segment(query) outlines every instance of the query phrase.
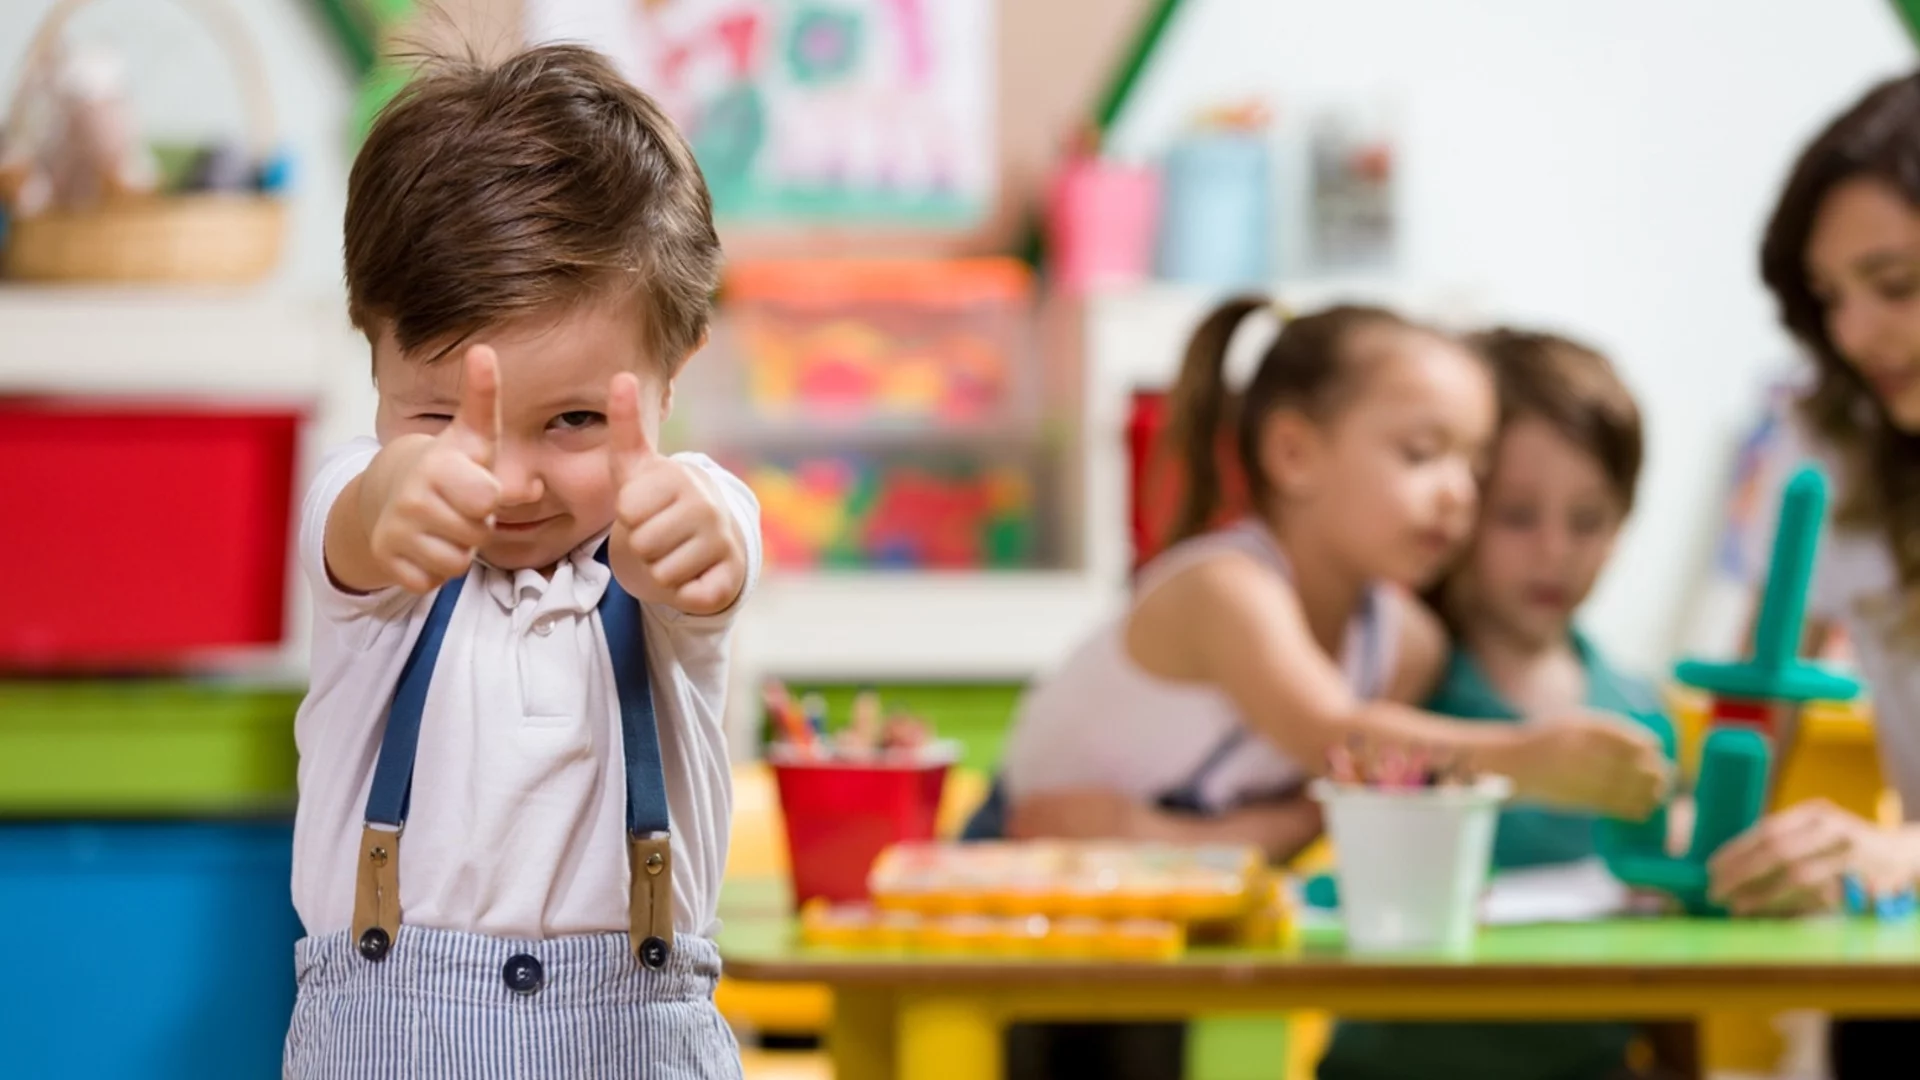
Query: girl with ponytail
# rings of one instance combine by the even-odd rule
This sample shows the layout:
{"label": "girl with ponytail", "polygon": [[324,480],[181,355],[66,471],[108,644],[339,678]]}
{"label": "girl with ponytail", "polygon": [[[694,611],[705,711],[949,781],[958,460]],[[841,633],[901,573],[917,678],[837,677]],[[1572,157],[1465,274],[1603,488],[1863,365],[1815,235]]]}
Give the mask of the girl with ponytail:
{"label": "girl with ponytail", "polygon": [[[1494,384],[1484,359],[1458,341],[1378,307],[1339,306],[1285,322],[1242,393],[1230,391],[1223,372],[1229,344],[1250,316],[1276,310],[1265,298],[1226,301],[1203,321],[1191,340],[1172,396],[1169,447],[1181,466],[1184,495],[1170,547],[1140,570],[1128,611],[1098,631],[1024,698],[1007,744],[1000,783],[968,834],[1252,843],[1283,861],[1320,834],[1320,815],[1300,791],[1336,748],[1359,736],[1375,747],[1417,746],[1511,778],[1519,799],[1639,819],[1664,795],[1668,773],[1660,752],[1634,723],[1589,711],[1505,725],[1450,720],[1418,709],[1445,667],[1449,641],[1439,621],[1416,599],[1463,547],[1476,520],[1477,475],[1499,419]],[[1095,1074],[1132,1078],[1180,1075],[1181,1028],[1170,1025],[1018,1026],[1010,1035],[1010,1076]],[[1230,465],[1247,496],[1245,512],[1221,525],[1229,476]]]}
{"label": "girl with ponytail", "polygon": [[[1420,746],[1513,779],[1517,799],[1632,818],[1644,816],[1664,792],[1668,772],[1658,751],[1633,724],[1582,712],[1519,725],[1461,723],[1415,709],[1443,669],[1448,643],[1440,623],[1415,598],[1460,551],[1475,522],[1478,471],[1494,433],[1498,409],[1487,363],[1463,343],[1379,307],[1337,306],[1285,322],[1242,393],[1229,390],[1223,370],[1229,344],[1248,317],[1276,309],[1264,298],[1226,301],[1203,321],[1190,342],[1172,397],[1169,441],[1183,468],[1184,495],[1171,546],[1140,571],[1130,608],[1037,684],[1022,703],[1005,759],[1006,831],[1017,834],[1246,839],[1284,858],[1318,834],[1317,816],[1287,795],[1324,767],[1330,750],[1357,736],[1376,746]],[[1240,473],[1248,498],[1247,514],[1216,529],[1226,484],[1223,457]]]}

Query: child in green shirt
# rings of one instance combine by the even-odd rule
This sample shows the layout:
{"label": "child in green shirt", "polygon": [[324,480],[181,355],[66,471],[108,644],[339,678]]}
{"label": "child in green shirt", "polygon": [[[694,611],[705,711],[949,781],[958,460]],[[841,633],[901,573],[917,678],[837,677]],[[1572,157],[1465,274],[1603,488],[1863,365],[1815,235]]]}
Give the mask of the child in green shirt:
{"label": "child in green shirt", "polygon": [[[1453,637],[1451,657],[1426,707],[1437,713],[1496,722],[1516,722],[1524,716],[1561,716],[1578,707],[1620,715],[1660,710],[1658,696],[1648,684],[1616,671],[1572,622],[1605,565],[1633,501],[1642,454],[1641,422],[1634,399],[1604,357],[1573,342],[1549,335],[1502,329],[1474,339],[1493,366],[1500,398],[1501,430],[1482,493],[1479,524],[1472,544],[1433,597]],[[1475,1080],[1610,1080],[1638,1075],[1628,1061],[1639,1029],[1628,1023],[1471,1023],[1340,1022],[1318,1071],[1320,1080],[1421,1080],[1432,1077],[1471,1077]],[[1516,806],[1501,813],[1493,860],[1496,870],[1572,862],[1596,856],[1593,815]]]}

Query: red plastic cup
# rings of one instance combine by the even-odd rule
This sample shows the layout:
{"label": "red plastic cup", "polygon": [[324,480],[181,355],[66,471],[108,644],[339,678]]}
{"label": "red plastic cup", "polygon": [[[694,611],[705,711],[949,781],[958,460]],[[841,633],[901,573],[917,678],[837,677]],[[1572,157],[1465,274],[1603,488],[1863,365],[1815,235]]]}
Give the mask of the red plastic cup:
{"label": "red plastic cup", "polygon": [[895,843],[933,840],[945,779],[953,758],[948,753],[933,760],[856,762],[807,760],[780,756],[771,759],[784,817],[796,908],[815,897],[838,903],[869,900],[868,875],[879,853]]}

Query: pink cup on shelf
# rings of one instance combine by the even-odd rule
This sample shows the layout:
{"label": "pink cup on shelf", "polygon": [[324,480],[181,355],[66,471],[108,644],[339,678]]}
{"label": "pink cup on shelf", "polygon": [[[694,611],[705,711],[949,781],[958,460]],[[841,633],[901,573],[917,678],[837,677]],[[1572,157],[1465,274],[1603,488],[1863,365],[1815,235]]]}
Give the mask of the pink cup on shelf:
{"label": "pink cup on shelf", "polygon": [[1070,159],[1052,180],[1048,195],[1048,235],[1050,270],[1058,288],[1077,294],[1100,288],[1131,285],[1150,277],[1159,207],[1159,177],[1151,167],[1123,165],[1088,157]]}

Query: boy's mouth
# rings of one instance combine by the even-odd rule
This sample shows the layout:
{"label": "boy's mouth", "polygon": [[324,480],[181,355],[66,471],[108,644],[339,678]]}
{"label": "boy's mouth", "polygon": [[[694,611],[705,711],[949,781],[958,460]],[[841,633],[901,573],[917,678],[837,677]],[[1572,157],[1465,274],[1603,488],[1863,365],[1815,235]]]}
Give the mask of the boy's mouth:
{"label": "boy's mouth", "polygon": [[495,531],[510,533],[522,533],[531,531],[551,521],[551,517],[540,518],[517,521],[496,520],[494,525]]}

